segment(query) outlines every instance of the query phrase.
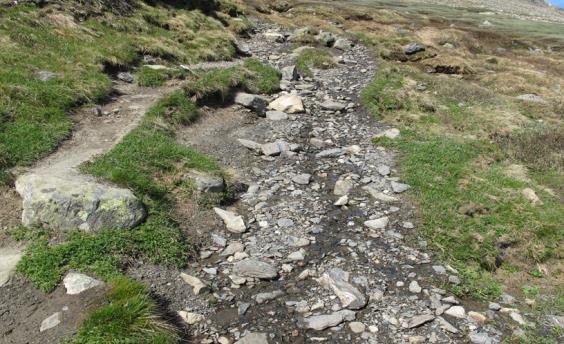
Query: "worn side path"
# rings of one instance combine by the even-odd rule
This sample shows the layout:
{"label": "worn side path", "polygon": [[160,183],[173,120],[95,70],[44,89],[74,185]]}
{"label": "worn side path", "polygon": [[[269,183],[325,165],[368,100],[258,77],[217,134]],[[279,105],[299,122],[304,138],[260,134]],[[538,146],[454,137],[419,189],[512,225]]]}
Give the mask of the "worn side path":
{"label": "worn side path", "polygon": [[[247,230],[242,234],[233,233],[241,230],[240,218],[227,219],[229,227],[208,225],[207,244],[202,247],[200,260],[181,274],[145,267],[132,268],[130,273],[152,284],[154,294],[166,300],[169,308],[190,324],[187,328],[192,337],[207,343],[237,340],[241,343],[305,343],[323,341],[334,343],[459,343],[463,342],[490,343],[499,341],[503,334],[490,325],[499,319],[500,312],[489,310],[487,305],[465,305],[442,288],[449,283],[461,283],[454,269],[433,263],[424,240],[417,239],[413,209],[401,194],[410,187],[397,178],[393,153],[371,143],[374,136],[384,134],[394,137],[399,132],[377,122],[360,107],[358,95],[377,72],[376,63],[367,47],[342,45],[345,49],[332,51],[340,62],[336,68],[316,71],[314,77],[283,83],[285,91],[273,98],[291,93],[303,101],[306,113],[286,114],[267,114],[267,118],[259,118],[238,106],[211,110],[201,121],[179,135],[182,142],[216,157],[240,181],[250,186],[235,205],[224,209],[243,217]],[[295,64],[294,44],[269,42],[272,32],[287,34],[284,30],[259,24],[257,35],[247,42],[254,56],[281,69]],[[184,292],[187,284],[198,294]]]}

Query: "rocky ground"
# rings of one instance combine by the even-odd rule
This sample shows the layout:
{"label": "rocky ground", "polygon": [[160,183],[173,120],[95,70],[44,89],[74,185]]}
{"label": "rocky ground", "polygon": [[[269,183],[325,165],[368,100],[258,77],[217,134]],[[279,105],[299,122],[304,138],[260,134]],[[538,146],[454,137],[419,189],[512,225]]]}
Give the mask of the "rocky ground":
{"label": "rocky ground", "polygon": [[[457,271],[434,260],[417,234],[415,211],[401,194],[410,188],[395,176],[394,153],[372,144],[372,138],[379,135],[396,138],[400,131],[377,122],[359,106],[358,94],[377,72],[378,66],[367,48],[340,38],[333,52],[339,62],[336,68],[316,71],[313,77],[296,78],[294,44],[285,42],[288,32],[276,27],[259,24],[255,35],[245,43],[252,55],[284,70],[283,91],[271,99],[241,93],[236,98],[237,105],[222,109],[208,108],[200,122],[178,134],[180,141],[215,157],[245,191],[233,205],[199,213],[186,219],[186,226],[195,225],[200,237],[199,258],[182,272],[139,263],[131,266],[128,273],[150,285],[152,293],[186,330],[186,338],[200,343],[304,343],[324,341],[334,343],[356,342],[369,343],[494,343],[528,323],[511,305],[514,301],[508,294],[497,304],[466,303],[446,291],[447,285],[460,283]],[[56,303],[31,326],[38,330],[43,322],[43,331],[55,330],[66,318],[59,308],[66,312],[73,296],[65,295],[60,287]],[[10,311],[4,298],[0,312],[11,328],[5,335],[15,331],[26,319],[22,312]],[[84,276],[64,284],[69,294],[74,285],[103,288]],[[35,314],[40,297],[25,307],[27,314]],[[17,322],[8,317],[14,312],[21,315]],[[16,282],[8,291],[15,297]],[[264,111],[268,102],[271,109]]]}
{"label": "rocky ground", "polygon": [[[260,24],[257,35],[247,42],[253,55],[280,68],[284,73],[283,92],[272,99],[262,99],[264,103],[278,99],[269,105],[281,111],[268,111],[265,118],[236,105],[226,109],[209,109],[203,119],[180,135],[181,141],[217,158],[236,180],[247,185],[249,189],[230,207],[209,212],[208,231],[201,230],[204,237],[199,260],[181,273],[144,265],[132,267],[129,273],[149,283],[157,298],[165,300],[171,313],[176,313],[188,324],[187,333],[203,343],[229,343],[233,340],[243,343],[365,342],[370,343],[452,343],[456,342],[497,343],[515,326],[526,324],[519,312],[511,308],[512,299],[507,295],[501,305],[466,304],[444,290],[447,285],[460,283],[456,270],[435,262],[426,250],[426,241],[418,239],[414,210],[401,194],[410,188],[395,177],[394,154],[372,144],[371,138],[378,135],[397,137],[398,131],[374,121],[359,105],[358,94],[377,72],[377,66],[367,48],[341,41],[333,52],[340,62],[336,68],[316,71],[315,76],[293,80],[294,45],[272,41],[289,33],[278,28]],[[238,95],[239,102],[255,110],[262,98],[250,95]],[[221,217],[226,225],[213,225]]]}

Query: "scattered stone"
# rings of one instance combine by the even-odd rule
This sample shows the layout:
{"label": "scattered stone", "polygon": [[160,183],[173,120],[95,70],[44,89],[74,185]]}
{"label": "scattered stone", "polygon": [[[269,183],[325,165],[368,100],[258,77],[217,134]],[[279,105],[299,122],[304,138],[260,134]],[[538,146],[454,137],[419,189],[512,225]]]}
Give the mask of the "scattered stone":
{"label": "scattered stone", "polygon": [[349,323],[349,326],[352,332],[358,334],[363,333],[366,329],[366,325],[361,322],[354,321]]}
{"label": "scattered stone", "polygon": [[365,221],[364,224],[367,227],[374,230],[385,229],[389,223],[389,218],[387,217],[383,217],[377,219]]}
{"label": "scattered stone", "polygon": [[316,154],[316,158],[331,158],[338,157],[347,153],[347,150],[343,148],[332,148],[334,149],[330,149],[324,150]]}
{"label": "scattered stone", "polygon": [[446,268],[445,268],[442,266],[440,266],[436,265],[432,267],[433,270],[438,274],[439,274],[443,275],[447,273]]}
{"label": "scattered stone", "polygon": [[133,228],[146,218],[146,212],[142,203],[130,190],[99,183],[85,176],[68,177],[64,175],[57,176],[33,174],[28,174],[18,178],[16,182],[16,189],[23,199],[22,223],[27,226],[39,226],[46,229],[67,230],[80,230],[90,232],[106,228]]}
{"label": "scattered stone", "polygon": [[419,43],[411,43],[405,47],[404,52],[406,55],[410,55],[415,54],[419,52],[425,51],[425,49],[426,49],[424,45]]}
{"label": "scattered stone", "polygon": [[262,145],[256,142],[250,140],[242,139],[238,139],[237,141],[243,146],[251,150],[259,152],[260,150],[261,152]]}
{"label": "scattered stone", "polygon": [[489,309],[494,311],[498,311],[502,308],[500,304],[492,302],[490,302],[489,305]]}
{"label": "scattered stone", "polygon": [[44,82],[47,82],[54,79],[58,78],[58,74],[49,71],[43,70],[42,71],[38,71],[38,72],[34,74],[34,79]]}
{"label": "scattered stone", "polygon": [[279,33],[275,32],[267,32],[263,34],[267,39],[267,40],[279,43],[284,43],[286,39],[285,36]]}
{"label": "scattered stone", "polygon": [[464,308],[461,306],[452,306],[443,313],[456,318],[463,319],[466,317],[466,313]]}
{"label": "scattered stone", "polygon": [[519,101],[520,100],[528,102],[542,103],[545,102],[544,98],[540,96],[533,94],[524,94],[516,97]]}
{"label": "scattered stone", "polygon": [[192,287],[194,295],[199,295],[202,290],[206,288],[207,288],[206,284],[202,282],[199,278],[192,276],[182,272],[180,276],[184,281],[185,282]]}
{"label": "scattered stone", "polygon": [[268,301],[273,300],[284,295],[284,292],[280,290],[276,290],[276,291],[261,293],[258,294],[253,297],[258,304],[261,304]]}
{"label": "scattered stone", "polygon": [[282,80],[293,81],[295,81],[299,79],[299,75],[296,65],[291,65],[293,66],[289,66],[282,68],[281,72],[282,76]]}
{"label": "scattered stone", "polygon": [[337,326],[344,321],[351,321],[355,319],[356,315],[354,311],[346,310],[342,310],[331,314],[311,316],[303,320],[302,327],[306,329],[311,329],[321,331],[331,327]]}
{"label": "scattered stone", "polygon": [[437,319],[442,329],[451,333],[458,333],[459,331],[459,330],[443,318],[441,317],[437,317]]}
{"label": "scattered stone", "polygon": [[431,314],[424,314],[422,315],[414,316],[414,317],[410,319],[407,326],[411,329],[411,328],[415,328],[420,326],[426,323],[433,321],[436,317]]}
{"label": "scattered stone", "polygon": [[234,343],[237,344],[268,344],[268,339],[267,334],[263,333],[249,333],[236,342]]}
{"label": "scattered stone", "polygon": [[249,277],[263,279],[272,279],[278,277],[278,272],[276,268],[269,264],[255,259],[246,259],[236,263],[233,268],[233,273],[238,276],[245,277]]}
{"label": "scattered stone", "polygon": [[125,72],[119,72],[117,76],[118,79],[127,83],[133,83],[135,79],[135,78],[131,73]]}
{"label": "scattered stone", "polygon": [[449,281],[449,283],[456,285],[460,285],[461,282],[459,277],[454,275],[450,275],[448,279]]}
{"label": "scattered stone", "polygon": [[268,101],[264,98],[258,95],[251,94],[240,92],[236,94],[234,101],[235,103],[250,109],[256,112],[259,116],[264,116],[266,109],[268,105]]}
{"label": "scattered stone", "polygon": [[348,196],[346,195],[342,196],[333,204],[336,206],[343,206],[348,204],[349,200]]}
{"label": "scattered stone", "polygon": [[530,188],[526,188],[522,190],[522,192],[523,196],[533,204],[535,205],[538,204],[542,204],[541,200],[540,199],[534,190]]}
{"label": "scattered stone", "polygon": [[335,48],[339,50],[346,51],[351,49],[353,45],[352,44],[349,40],[342,38],[340,38],[336,40],[333,46]]}
{"label": "scattered stone", "polygon": [[242,303],[238,305],[238,315],[240,316],[245,314],[250,307],[251,305],[248,303]]}
{"label": "scattered stone", "polygon": [[392,181],[391,184],[392,190],[396,193],[402,193],[410,189],[410,187],[409,185],[396,182]]}
{"label": "scattered stone", "polygon": [[338,196],[342,196],[347,195],[354,186],[353,182],[351,180],[345,179],[339,179],[335,184],[333,194]]}
{"label": "scattered stone", "polygon": [[194,178],[195,183],[197,191],[208,193],[219,193],[224,191],[225,187],[225,183],[224,178],[220,176],[204,175],[199,175]]}
{"label": "scattered stone", "polygon": [[243,233],[247,231],[247,227],[244,222],[243,217],[235,214],[235,213],[215,207],[214,208],[215,213],[223,220],[225,224],[227,229],[231,232],[236,233]]}
{"label": "scattered stone", "polygon": [[475,321],[481,324],[483,324],[487,322],[487,317],[484,315],[478,312],[473,311],[469,311],[468,314],[469,317]]}
{"label": "scattered stone", "polygon": [[487,333],[479,332],[471,332],[469,336],[470,342],[473,344],[492,344],[494,343],[493,339],[489,337]]}
{"label": "scattered stone", "polygon": [[336,39],[334,35],[332,33],[324,31],[322,31],[315,37],[318,42],[327,47],[331,47],[335,43]]}
{"label": "scattered stone", "polygon": [[324,110],[338,111],[342,111],[346,108],[346,104],[340,103],[332,100],[328,100],[320,104],[321,108],[326,109]]}
{"label": "scattered stone", "polygon": [[267,111],[266,114],[266,118],[273,121],[281,121],[286,120],[288,119],[288,115],[286,113],[278,111]]}
{"label": "scattered stone", "polygon": [[326,288],[331,289],[340,300],[343,307],[356,310],[363,308],[367,302],[366,298],[358,289],[348,282],[349,274],[341,269],[335,268],[323,274],[318,280],[319,283]]}
{"label": "scattered stone", "polygon": [[59,325],[62,321],[62,312],[57,312],[42,321],[40,328],[40,332],[44,332],[45,331],[53,328]]}
{"label": "scattered stone", "polygon": [[291,261],[303,261],[305,258],[305,250],[301,249],[299,250],[294,252],[288,255],[287,259]]}
{"label": "scattered stone", "polygon": [[366,186],[362,189],[368,191],[371,196],[375,199],[382,202],[387,203],[393,203],[398,201],[398,198],[389,195],[379,191],[369,186]]}
{"label": "scattered stone", "polygon": [[302,185],[306,185],[310,184],[312,176],[311,175],[306,173],[307,174],[301,174],[293,177],[292,180],[294,183]]}
{"label": "scattered stone", "polygon": [[0,287],[6,285],[12,276],[16,269],[16,267],[22,256],[22,252],[18,249],[14,248],[0,248]]}
{"label": "scattered stone", "polygon": [[269,104],[269,108],[274,110],[292,114],[305,112],[305,110],[301,97],[295,94],[291,94],[287,95],[284,95],[278,98],[274,101]]}
{"label": "scattered stone", "polygon": [[389,166],[385,165],[380,165],[377,170],[379,174],[383,176],[387,176],[391,173],[390,168]]}
{"label": "scattered stone", "polygon": [[73,272],[69,272],[62,281],[66,289],[67,294],[72,295],[77,295],[89,289],[100,286],[104,285],[103,282],[88,276],[84,274]]}
{"label": "scattered stone", "polygon": [[243,252],[245,250],[245,246],[242,243],[238,242],[232,242],[222,251],[220,255],[223,256],[230,256],[234,254],[239,252]]}
{"label": "scattered stone", "polygon": [[196,313],[195,313],[184,311],[178,311],[177,313],[183,321],[189,325],[193,325],[197,323],[201,322],[206,319],[203,315]]}
{"label": "scattered stone", "polygon": [[400,132],[399,129],[393,128],[391,129],[386,130],[383,132],[379,133],[374,136],[377,137],[385,137],[390,139],[394,139],[400,136]]}
{"label": "scattered stone", "polygon": [[520,314],[514,311],[512,312],[510,312],[509,315],[511,318],[513,320],[518,323],[518,324],[522,326],[526,326],[527,324],[526,322]]}
{"label": "scattered stone", "polygon": [[421,293],[422,289],[419,285],[417,281],[412,281],[409,285],[409,291],[416,294]]}

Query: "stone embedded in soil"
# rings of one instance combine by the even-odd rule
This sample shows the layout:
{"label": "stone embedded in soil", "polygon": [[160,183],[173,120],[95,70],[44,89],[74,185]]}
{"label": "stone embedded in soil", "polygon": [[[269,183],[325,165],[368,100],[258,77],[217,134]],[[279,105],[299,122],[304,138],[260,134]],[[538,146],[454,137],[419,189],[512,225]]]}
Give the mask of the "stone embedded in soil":
{"label": "stone embedded in soil", "polygon": [[344,321],[353,321],[356,317],[356,312],[349,310],[342,310],[331,314],[310,316],[304,319],[301,324],[303,328],[307,329],[311,329],[319,331],[325,330],[325,329],[336,326],[340,324]]}
{"label": "stone embedded in soil", "polygon": [[426,323],[433,321],[436,317],[430,314],[422,314],[424,315],[419,315],[415,316],[409,320],[408,324],[408,328],[415,328],[421,326]]}
{"label": "stone embedded in soil", "polygon": [[194,295],[199,295],[201,291],[207,288],[206,284],[204,283],[198,278],[194,276],[189,275],[185,273],[181,273],[180,276],[184,281],[185,282],[192,287]]}
{"label": "stone embedded in soil", "polygon": [[293,177],[292,180],[294,183],[302,185],[307,185],[311,182],[311,178],[312,178],[311,174],[303,173],[305,174],[300,174]]}
{"label": "stone embedded in soil", "polygon": [[197,191],[203,192],[216,193],[223,192],[225,188],[225,183],[224,178],[220,176],[204,175],[199,175],[194,178],[195,183]]}
{"label": "stone embedded in soil", "polygon": [[382,217],[377,219],[365,221],[364,224],[367,227],[374,230],[385,229],[389,223],[389,218],[387,217]]}
{"label": "stone embedded in soil", "polygon": [[222,256],[229,256],[234,254],[238,252],[243,252],[245,248],[245,247],[242,243],[238,242],[232,242],[219,254]]}
{"label": "stone embedded in soil", "polygon": [[40,328],[40,332],[43,332],[53,328],[59,325],[62,321],[62,312],[57,312],[42,321]]}
{"label": "stone embedded in soil", "polygon": [[232,212],[228,211],[215,207],[213,208],[215,212],[223,221],[226,227],[230,232],[239,234],[246,232],[247,228],[244,222],[243,217]]}
{"label": "stone embedded in soil", "polygon": [[343,206],[348,204],[349,200],[348,196],[346,195],[342,196],[333,204],[336,206]]}
{"label": "stone embedded in soil", "polygon": [[238,139],[237,141],[243,146],[251,150],[258,152],[262,151],[261,150],[262,145],[261,144],[250,140],[242,139]]}
{"label": "stone embedded in soil", "polygon": [[291,65],[293,66],[288,66],[281,69],[282,79],[282,80],[293,81],[298,80],[299,76],[299,75],[296,65]]}
{"label": "stone embedded in soil", "polygon": [[276,291],[261,293],[257,294],[253,297],[258,304],[261,304],[268,301],[273,300],[284,295],[284,292],[280,290],[276,290]]}
{"label": "stone embedded in soil", "polygon": [[359,334],[364,332],[366,328],[366,325],[361,322],[355,321],[356,322],[351,322],[349,323],[349,327],[353,333]]}
{"label": "stone embedded in soil", "polygon": [[332,148],[334,149],[330,149],[324,150],[316,154],[316,158],[333,158],[341,156],[347,153],[347,149],[343,148]]}
{"label": "stone embedded in soil", "polygon": [[79,177],[51,176],[36,174],[28,174],[18,178],[16,182],[16,189],[23,199],[22,223],[27,226],[39,226],[46,229],[94,231],[106,228],[131,228],[139,224],[146,216],[146,212],[142,203],[130,190],[99,183],[86,177]]}
{"label": "stone embedded in soil", "polygon": [[423,44],[414,42],[416,43],[411,43],[407,45],[404,49],[404,53],[407,55],[410,55],[415,54],[422,51],[425,51],[425,47]]}
{"label": "stone embedded in soil", "polygon": [[336,40],[333,46],[335,48],[339,50],[346,51],[351,49],[352,48],[352,44],[348,39],[342,38],[340,38]]}
{"label": "stone embedded in soil", "polygon": [[396,193],[402,193],[410,189],[410,186],[406,184],[396,182],[392,181],[391,184],[392,190]]}
{"label": "stone embedded in soil", "polygon": [[447,315],[457,318],[461,319],[465,318],[466,314],[465,309],[461,306],[452,306],[444,312]]}
{"label": "stone embedded in soil", "polygon": [[195,313],[184,311],[178,311],[177,313],[183,321],[189,325],[193,325],[197,323],[201,322],[206,319],[203,315],[196,313]]}
{"label": "stone embedded in soil", "polygon": [[16,248],[0,248],[0,287],[8,283],[8,282],[15,271],[16,267],[22,256],[22,252]]}
{"label": "stone embedded in soil", "polygon": [[362,188],[366,191],[375,199],[386,203],[393,203],[398,201],[398,198],[395,197],[384,193],[379,191],[373,187],[369,185]]}
{"label": "stone embedded in soil", "polygon": [[493,344],[494,342],[492,338],[487,335],[489,334],[482,332],[473,332],[469,334],[469,339],[472,344]]}
{"label": "stone embedded in soil", "polygon": [[268,344],[268,339],[267,334],[263,333],[249,333],[236,342],[234,343],[237,344]]}
{"label": "stone embedded in soil", "polygon": [[103,282],[93,278],[84,274],[73,272],[69,272],[62,281],[66,289],[67,294],[72,295],[76,295],[81,293],[89,289],[100,286],[104,285]]}
{"label": "stone embedded in soil", "polygon": [[273,121],[281,121],[286,120],[290,117],[285,113],[280,111],[267,111],[266,114],[266,118]]}
{"label": "stone embedded in soil", "polygon": [[130,73],[126,72],[120,72],[119,74],[118,72],[117,78],[122,81],[129,83],[131,83],[135,81],[135,77]]}
{"label": "stone embedded in soil", "polygon": [[348,281],[348,273],[338,268],[335,268],[323,274],[318,280],[319,283],[326,288],[332,290],[339,299],[343,307],[345,308],[357,310],[363,308],[367,303],[367,299],[364,294],[351,284]]}
{"label": "stone embedded in soil", "polygon": [[400,132],[399,129],[395,128],[391,128],[384,131],[375,135],[375,137],[385,137],[390,139],[394,139],[400,136]]}
{"label": "stone embedded in soil", "polygon": [[345,179],[339,179],[335,184],[333,192],[334,195],[341,196],[347,195],[354,186],[354,184],[351,180]]}
{"label": "stone embedded in soil", "polygon": [[421,293],[422,289],[418,283],[417,281],[412,281],[409,285],[409,291],[412,293],[417,293],[415,294]]}
{"label": "stone embedded in soil", "polygon": [[251,259],[246,259],[236,263],[233,267],[233,273],[238,276],[243,277],[249,277],[263,279],[272,279],[278,277],[278,272],[276,268],[269,264],[258,260],[250,258]]}
{"label": "stone embedded in soil", "polygon": [[295,94],[290,94],[288,95],[283,95],[278,98],[269,104],[269,108],[273,110],[279,111],[291,114],[301,113],[306,112],[301,97]]}
{"label": "stone embedded in soil", "polygon": [[326,109],[324,110],[339,111],[343,111],[346,107],[347,105],[342,103],[331,100],[328,100],[320,104],[321,108]]}
{"label": "stone embedded in soil", "polygon": [[245,107],[252,110],[261,116],[264,116],[266,109],[268,105],[268,101],[264,98],[258,95],[251,94],[240,92],[236,94],[234,101],[235,103]]}

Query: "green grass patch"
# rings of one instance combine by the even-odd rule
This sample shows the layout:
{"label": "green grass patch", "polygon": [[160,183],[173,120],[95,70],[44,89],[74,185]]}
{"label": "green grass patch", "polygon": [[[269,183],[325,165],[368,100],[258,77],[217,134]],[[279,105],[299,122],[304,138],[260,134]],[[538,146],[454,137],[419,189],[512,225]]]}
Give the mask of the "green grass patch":
{"label": "green grass patch", "polygon": [[[421,233],[430,240],[432,246],[461,270],[461,275],[465,280],[458,293],[471,293],[480,297],[493,297],[500,293],[500,287],[492,279],[492,274],[505,260],[533,266],[559,256],[564,234],[559,229],[559,220],[564,215],[562,209],[552,196],[542,193],[541,197],[545,203],[543,207],[535,206],[523,197],[520,191],[527,184],[505,176],[502,163],[495,163],[485,168],[479,163],[483,156],[495,155],[497,148],[489,143],[470,141],[429,134],[420,134],[410,131],[403,131],[399,140],[377,139],[374,143],[398,149],[402,154],[400,161],[402,178],[412,186],[411,196],[420,207],[422,218]],[[527,252],[516,256],[510,256],[503,250],[508,247],[521,248],[518,252]]]}
{"label": "green grass patch", "polygon": [[186,78],[187,72],[183,70],[179,69],[169,68],[171,69],[159,69],[155,70],[148,67],[141,67],[136,74],[137,78],[137,82],[140,86],[151,87],[155,87],[164,85],[168,81],[173,79],[177,79],[182,80]]}
{"label": "green grass patch", "polygon": [[178,91],[167,94],[161,98],[156,105],[146,113],[147,118],[162,118],[168,123],[174,125],[185,125],[189,124],[197,118],[197,109],[195,104],[189,99],[185,93]]}
{"label": "green grass patch", "polygon": [[236,66],[228,68],[215,69],[198,72],[193,79],[186,83],[183,90],[189,95],[193,97],[199,102],[210,100],[226,101],[236,90],[240,89],[254,93],[262,93],[271,94],[279,90],[281,74],[273,67],[266,65],[255,59],[247,59],[242,66]]}
{"label": "green grass patch", "polygon": [[298,56],[296,65],[298,70],[301,75],[309,76],[313,76],[313,73],[310,67],[314,67],[320,69],[328,69],[334,67],[336,64],[333,57],[329,51],[323,49],[315,48],[307,48],[302,50]]}
{"label": "green grass patch", "polygon": [[383,70],[378,76],[378,77],[369,83],[361,93],[361,100],[364,106],[370,110],[375,116],[380,116],[385,113],[390,111],[399,110],[406,107],[406,103],[401,100],[392,92],[389,91],[399,89],[403,86],[403,78],[392,70],[385,71]]}
{"label": "green grass patch", "polygon": [[29,229],[26,234],[21,228],[16,234],[15,238],[26,239],[33,239],[26,249],[26,253],[17,266],[17,271],[25,276],[38,288],[46,292],[52,291],[60,282],[64,274],[70,270],[75,270],[94,273],[104,278],[108,278],[119,275],[126,263],[133,259],[142,260],[171,267],[183,267],[191,251],[191,247],[188,241],[173,222],[163,215],[158,213],[150,215],[145,223],[134,229],[106,229],[95,233],[75,232],[64,233],[64,242],[56,245],[49,245],[49,235],[45,232],[36,233],[34,229]]}
{"label": "green grass patch", "polygon": [[174,327],[166,323],[160,315],[156,304],[150,297],[147,288],[139,282],[123,277],[113,278],[109,283],[110,289],[107,295],[107,304],[96,309],[90,314],[83,324],[78,333],[73,339],[63,342],[67,344],[114,343],[163,344],[178,343],[178,337]]}

